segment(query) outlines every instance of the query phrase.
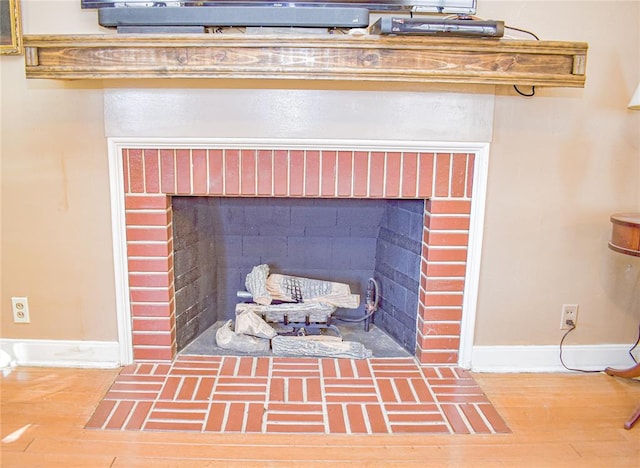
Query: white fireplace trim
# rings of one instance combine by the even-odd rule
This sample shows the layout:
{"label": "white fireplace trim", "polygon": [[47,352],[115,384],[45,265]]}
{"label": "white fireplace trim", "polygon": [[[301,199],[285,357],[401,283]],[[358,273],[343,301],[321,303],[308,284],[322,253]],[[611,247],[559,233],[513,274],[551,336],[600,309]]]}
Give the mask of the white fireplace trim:
{"label": "white fireplace trim", "polygon": [[458,365],[471,369],[482,246],[490,143],[376,140],[302,139],[200,138],[108,137],[108,149],[115,288],[116,310],[120,365],[133,363],[133,344],[132,321],[129,296],[126,232],[124,196],[124,180],[122,171],[121,156],[123,148],[182,148],[186,149],[207,148],[300,149],[371,151],[469,153],[475,154],[473,192],[470,220],[469,237]]}
{"label": "white fireplace trim", "polygon": [[471,369],[473,361],[473,341],[475,333],[475,324],[477,312],[477,301],[479,289],[480,270],[483,240],[489,161],[489,146],[488,142],[475,151],[475,158],[473,188],[473,194],[471,206],[469,236],[466,271],[465,276],[465,288],[463,298],[459,355],[458,365],[466,369]]}
{"label": "white fireplace trim", "polygon": [[120,156],[124,143],[112,138],[108,138],[108,153],[111,209],[112,229],[112,237],[114,268],[116,309],[120,364],[125,365],[133,363],[133,345],[132,322],[129,295],[125,210],[123,169]]}

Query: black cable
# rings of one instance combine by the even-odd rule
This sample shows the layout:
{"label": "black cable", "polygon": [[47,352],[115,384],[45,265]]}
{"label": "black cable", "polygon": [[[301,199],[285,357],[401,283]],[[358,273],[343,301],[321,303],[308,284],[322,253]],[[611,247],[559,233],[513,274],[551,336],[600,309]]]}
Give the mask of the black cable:
{"label": "black cable", "polygon": [[562,355],[563,353],[563,344],[566,337],[574,330],[575,330],[576,326],[571,321],[571,328],[564,334],[562,338],[559,346],[560,350],[559,355],[562,366],[566,369],[572,371],[587,373],[598,373],[603,372],[600,370],[587,370],[572,368],[570,368],[564,363]]}
{"label": "black cable", "polygon": [[638,333],[638,337],[637,339],[633,345],[629,350],[628,352],[634,362],[637,364],[638,362],[634,355],[633,354],[634,349],[640,344],[640,325],[639,328]]}
{"label": "black cable", "polygon": [[536,40],[540,40],[538,36],[534,33],[530,31],[514,27],[509,26],[505,24],[504,27],[506,29],[514,30],[516,31],[525,33],[530,35],[536,39]]}
{"label": "black cable", "polygon": [[527,94],[521,91],[520,90],[517,86],[518,85],[513,85],[514,88],[516,92],[522,96],[527,97],[531,97],[535,96],[535,86],[532,86],[531,89],[531,93],[529,94]]}
{"label": "black cable", "polygon": [[[510,26],[504,24],[504,28],[520,32],[531,35],[536,40],[540,40],[538,36],[534,33],[530,31]],[[531,93],[528,94],[521,91],[517,86],[518,85],[513,85],[514,88],[517,93],[522,96],[527,97],[531,97],[535,96],[535,86],[531,86]]]}

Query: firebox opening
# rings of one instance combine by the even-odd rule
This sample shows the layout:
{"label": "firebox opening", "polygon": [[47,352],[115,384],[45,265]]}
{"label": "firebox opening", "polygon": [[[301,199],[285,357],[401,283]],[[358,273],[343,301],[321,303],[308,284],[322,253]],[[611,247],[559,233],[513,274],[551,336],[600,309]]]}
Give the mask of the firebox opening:
{"label": "firebox opening", "polygon": [[360,294],[362,306],[356,310],[338,309],[334,317],[358,318],[364,316],[364,299],[369,278],[375,278],[380,287],[380,300],[374,323],[410,354],[414,354],[416,345],[416,322],[425,203],[424,199],[361,199],[206,197],[174,196],[172,200],[177,351],[180,351],[217,323],[234,318],[235,305],[241,301],[236,293],[245,289],[245,277],[255,265],[268,264],[272,272],[347,283],[354,294]]}

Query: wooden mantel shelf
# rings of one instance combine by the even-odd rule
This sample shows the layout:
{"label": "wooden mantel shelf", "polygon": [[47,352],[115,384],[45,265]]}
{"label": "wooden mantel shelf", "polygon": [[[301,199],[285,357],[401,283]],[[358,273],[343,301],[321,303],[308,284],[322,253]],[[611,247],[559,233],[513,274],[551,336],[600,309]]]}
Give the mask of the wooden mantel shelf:
{"label": "wooden mantel shelf", "polygon": [[373,35],[353,36],[342,34],[284,36],[229,34],[173,35],[111,35],[27,35],[24,39],[27,78],[66,79],[145,78],[207,78],[392,81],[397,82],[496,84],[565,87],[584,87],[588,44],[571,42],[422,37],[377,36]]}

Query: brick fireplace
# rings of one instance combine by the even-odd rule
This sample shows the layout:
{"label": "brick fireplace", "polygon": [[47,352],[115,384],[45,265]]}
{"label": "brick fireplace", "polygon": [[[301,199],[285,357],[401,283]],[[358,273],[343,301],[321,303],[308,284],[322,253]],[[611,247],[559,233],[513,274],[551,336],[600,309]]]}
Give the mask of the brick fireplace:
{"label": "brick fireplace", "polygon": [[347,146],[335,148],[317,147],[256,146],[164,145],[123,145],[118,151],[124,198],[128,287],[133,357],[136,361],[173,359],[176,354],[176,324],[172,211],[171,196],[333,198],[424,199],[425,207],[417,311],[416,356],[421,364],[449,365],[458,363],[466,277],[470,219],[476,154],[471,151],[433,151],[418,149],[351,148]]}

